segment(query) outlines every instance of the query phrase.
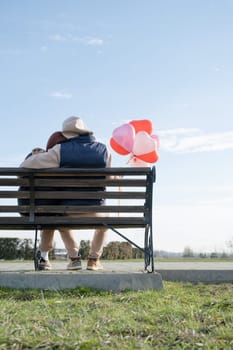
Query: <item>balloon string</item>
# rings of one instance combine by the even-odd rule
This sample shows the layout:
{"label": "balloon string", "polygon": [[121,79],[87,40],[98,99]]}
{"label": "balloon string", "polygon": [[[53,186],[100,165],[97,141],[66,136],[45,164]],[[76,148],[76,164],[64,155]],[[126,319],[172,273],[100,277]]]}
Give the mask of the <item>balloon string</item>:
{"label": "balloon string", "polygon": [[[118,188],[118,192],[121,192],[122,190],[120,185]],[[120,206],[120,198],[118,198],[118,206]],[[118,216],[120,216],[120,214],[118,211]]]}

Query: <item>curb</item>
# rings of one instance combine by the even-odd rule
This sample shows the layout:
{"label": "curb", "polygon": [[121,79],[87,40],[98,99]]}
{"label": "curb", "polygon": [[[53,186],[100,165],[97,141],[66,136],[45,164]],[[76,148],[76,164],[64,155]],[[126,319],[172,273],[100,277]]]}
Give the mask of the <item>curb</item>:
{"label": "curb", "polygon": [[80,272],[61,272],[53,273],[46,271],[41,272],[0,272],[0,286],[21,289],[32,288],[30,289],[57,290],[81,287],[88,287],[101,290],[106,290],[115,292],[119,292],[125,290],[141,291],[150,290],[158,290],[163,289],[163,285],[161,275],[158,273],[118,273]]}
{"label": "curb", "polygon": [[195,270],[180,270],[182,269],[177,270],[173,269],[174,270],[168,270],[163,269],[159,270],[155,270],[160,274],[161,274],[163,280],[166,281],[182,282],[203,283],[233,283],[233,271],[231,270]]}

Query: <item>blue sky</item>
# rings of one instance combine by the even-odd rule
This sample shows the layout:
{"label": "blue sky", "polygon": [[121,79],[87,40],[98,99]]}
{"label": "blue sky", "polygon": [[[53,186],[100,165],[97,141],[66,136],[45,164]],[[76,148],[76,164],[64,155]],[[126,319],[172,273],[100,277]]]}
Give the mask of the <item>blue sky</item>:
{"label": "blue sky", "polygon": [[[62,121],[70,115],[80,115],[89,127],[93,129],[97,138],[108,143],[115,128],[133,119],[150,119],[153,123],[154,131],[160,138],[160,160],[156,163],[157,177],[155,188],[155,248],[182,252],[187,245],[195,251],[227,251],[226,242],[233,237],[233,167],[232,163],[233,147],[233,63],[233,28],[232,23],[233,1],[229,0],[85,0],[42,0],[38,1],[22,0],[0,0],[0,49],[1,143],[0,154],[1,166],[18,166],[26,154],[35,146],[44,146],[50,133],[61,129]],[[113,152],[113,165],[125,166],[128,159]],[[85,235],[80,233],[76,237],[84,239]]]}

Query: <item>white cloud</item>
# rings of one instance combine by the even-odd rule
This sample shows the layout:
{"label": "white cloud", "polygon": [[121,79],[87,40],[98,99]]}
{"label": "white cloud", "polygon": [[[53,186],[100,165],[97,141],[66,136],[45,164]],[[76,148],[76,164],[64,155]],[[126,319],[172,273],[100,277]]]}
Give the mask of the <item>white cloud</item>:
{"label": "white cloud", "polygon": [[160,136],[172,135],[185,134],[189,134],[197,132],[200,132],[200,129],[196,128],[173,128],[175,129],[160,130],[159,132]]}
{"label": "white cloud", "polygon": [[56,98],[64,99],[68,99],[72,98],[72,94],[68,93],[58,92],[60,91],[57,91],[50,93],[49,97],[50,96]]}
{"label": "white cloud", "polygon": [[55,41],[62,41],[73,42],[77,42],[85,45],[96,46],[101,46],[104,44],[104,40],[100,38],[96,37],[86,36],[88,37],[77,37],[70,34],[66,35],[54,34],[49,36],[49,39]]}
{"label": "white cloud", "polygon": [[50,35],[49,38],[50,40],[57,41],[65,41],[68,39],[66,37],[59,34],[53,34],[55,35]]}
{"label": "white cloud", "polygon": [[94,37],[86,37],[88,38],[84,38],[83,41],[85,43],[88,45],[95,46],[102,46],[104,42],[103,39],[98,38]]}
{"label": "white cloud", "polygon": [[166,151],[178,153],[202,152],[213,151],[220,151],[229,149],[233,149],[233,131],[212,133],[205,133],[198,129],[194,128],[187,129],[183,128],[176,129],[161,130],[158,133],[160,140],[161,149]]}

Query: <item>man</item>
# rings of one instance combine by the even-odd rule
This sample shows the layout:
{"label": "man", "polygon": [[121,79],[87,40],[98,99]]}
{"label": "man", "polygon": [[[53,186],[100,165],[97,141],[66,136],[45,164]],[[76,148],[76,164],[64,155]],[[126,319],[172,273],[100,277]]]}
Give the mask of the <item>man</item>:
{"label": "man", "polygon": [[[64,138],[62,142],[55,145],[46,152],[42,153],[33,154],[21,163],[19,167],[40,169],[41,168],[55,168],[62,167],[77,168],[94,167],[98,168],[111,166],[111,155],[104,144],[97,142],[91,130],[87,128],[82,119],[78,117],[73,116],[66,119],[63,123],[61,132]],[[99,270],[103,268],[99,260],[103,250],[103,246],[106,236],[107,229],[96,229],[91,244],[87,265],[87,270]],[[82,270],[81,259],[78,252],[78,246],[70,229],[60,229],[59,231],[65,245],[70,261],[67,267],[70,270]],[[39,264],[39,270],[50,270],[51,266],[49,259],[49,252],[53,247],[54,233],[53,229],[41,230],[41,241],[40,245],[41,257]],[[93,200],[86,200],[84,204],[82,200],[78,202],[74,200],[64,200],[64,205],[80,205],[97,204],[101,205],[101,201],[93,203]]]}

